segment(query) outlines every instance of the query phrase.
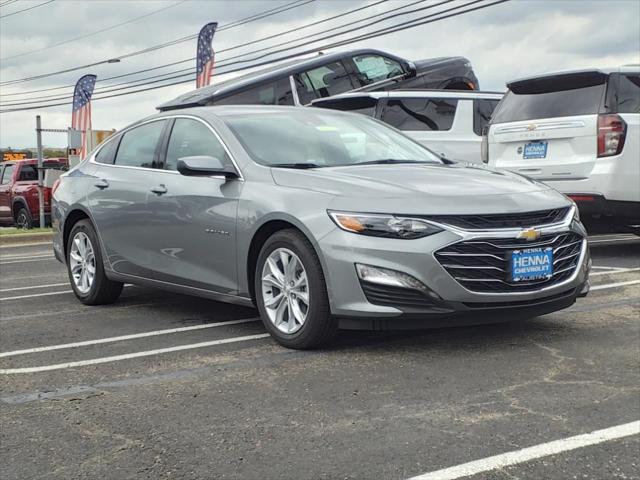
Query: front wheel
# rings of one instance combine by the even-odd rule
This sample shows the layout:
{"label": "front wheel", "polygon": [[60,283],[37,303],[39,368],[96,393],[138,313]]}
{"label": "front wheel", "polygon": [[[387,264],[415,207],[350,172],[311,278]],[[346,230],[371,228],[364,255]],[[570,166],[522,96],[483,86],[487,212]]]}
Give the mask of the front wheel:
{"label": "front wheel", "polygon": [[29,229],[33,228],[33,222],[31,216],[29,212],[25,207],[21,206],[16,213],[14,220],[15,224],[18,229]]}
{"label": "front wheel", "polygon": [[89,220],[81,220],[74,225],[70,233],[67,248],[67,265],[69,278],[76,297],[84,304],[93,305],[112,303],[116,301],[122,291],[123,283],[109,280],[105,273],[96,232]]}
{"label": "front wheel", "polygon": [[283,230],[270,237],[263,246],[258,259],[255,275],[255,285],[256,301],[263,323],[271,335],[283,346],[298,349],[307,349],[319,347],[329,342],[338,331],[337,320],[331,316],[325,280],[319,260],[311,244],[302,234],[295,230]]}

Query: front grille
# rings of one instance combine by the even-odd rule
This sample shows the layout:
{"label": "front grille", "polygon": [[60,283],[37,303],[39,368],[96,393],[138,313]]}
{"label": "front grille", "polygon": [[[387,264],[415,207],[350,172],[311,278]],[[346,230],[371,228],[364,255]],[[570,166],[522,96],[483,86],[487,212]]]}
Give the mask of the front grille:
{"label": "front grille", "polygon": [[[436,252],[435,256],[442,266],[463,286],[471,291],[485,293],[509,293],[530,291],[557,284],[571,277],[576,269],[582,249],[583,237],[573,232],[564,232],[545,235],[535,242],[529,242],[523,239],[479,239],[464,241],[450,245]],[[546,279],[527,280],[516,282],[509,282],[509,257],[512,250],[540,247],[553,247],[553,277]]]}
{"label": "front grille", "polygon": [[440,215],[424,217],[426,219],[464,229],[469,230],[484,230],[508,228],[524,228],[536,226],[552,224],[561,222],[567,216],[570,207],[565,207],[556,209],[522,213],[484,215]]}
{"label": "front grille", "polygon": [[417,290],[406,288],[391,286],[374,284],[369,282],[361,281],[361,285],[364,293],[368,301],[373,304],[400,308],[421,309],[428,309],[435,306],[428,296]]}

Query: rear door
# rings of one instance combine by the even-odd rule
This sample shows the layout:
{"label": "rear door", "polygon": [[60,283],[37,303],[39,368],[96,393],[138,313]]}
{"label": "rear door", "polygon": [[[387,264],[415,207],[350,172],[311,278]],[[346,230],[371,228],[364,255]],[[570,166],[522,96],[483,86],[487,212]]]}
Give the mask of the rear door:
{"label": "rear door", "polygon": [[597,137],[598,115],[605,107],[604,103],[607,75],[600,72],[582,72],[573,74],[565,74],[517,82],[508,85],[510,89],[494,112],[488,136],[489,165],[514,171],[541,180],[578,180],[588,178],[597,158]]}

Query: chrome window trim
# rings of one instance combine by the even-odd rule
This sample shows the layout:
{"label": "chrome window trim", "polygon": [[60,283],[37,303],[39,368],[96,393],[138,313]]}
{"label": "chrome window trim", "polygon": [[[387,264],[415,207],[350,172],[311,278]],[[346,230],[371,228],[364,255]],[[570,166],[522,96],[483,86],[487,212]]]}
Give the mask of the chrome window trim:
{"label": "chrome window trim", "polygon": [[540,131],[584,127],[586,124],[582,121],[553,122],[536,125],[536,128],[532,130],[529,129],[529,125],[535,124],[535,120],[531,120],[527,125],[497,127],[494,133],[497,134],[518,133],[523,132],[535,132]]}
{"label": "chrome window trim", "polygon": [[295,82],[294,75],[290,75],[289,78],[290,86],[291,86],[294,103],[295,106],[301,106]]}
{"label": "chrome window trim", "polygon": [[[146,121],[130,126],[117,133],[111,138],[106,141],[94,152],[90,155],[89,163],[100,166],[149,171],[182,175],[178,171],[155,168],[130,166],[102,163],[95,161],[95,157],[109,142],[113,141],[117,138],[121,137],[129,131],[146,124],[158,121],[163,121],[180,118],[184,118],[198,121],[206,126],[214,135],[223,147],[230,159],[239,176],[236,180],[245,181],[243,174],[229,148],[217,131],[208,122],[201,118],[196,116],[184,114],[174,114],[150,119]],[[212,175],[208,178],[226,178],[221,175]]]}

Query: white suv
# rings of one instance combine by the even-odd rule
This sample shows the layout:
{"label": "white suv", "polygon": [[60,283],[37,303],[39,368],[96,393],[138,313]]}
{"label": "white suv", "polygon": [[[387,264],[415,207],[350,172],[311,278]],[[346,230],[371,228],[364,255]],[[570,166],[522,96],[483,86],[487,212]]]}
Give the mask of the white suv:
{"label": "white suv", "polygon": [[362,113],[379,119],[395,127],[436,153],[449,159],[474,163],[481,163],[481,153],[482,133],[487,124],[494,109],[502,97],[502,93],[471,91],[437,90],[412,90],[408,91],[394,90],[393,91],[348,93],[314,101],[312,106]]}
{"label": "white suv", "polygon": [[633,65],[611,70],[588,70],[551,74],[518,80],[507,84],[509,90],[494,111],[490,124],[483,153],[490,166],[514,171],[544,182],[569,196],[578,204],[583,217],[594,217],[616,227],[640,224],[640,65]]}

